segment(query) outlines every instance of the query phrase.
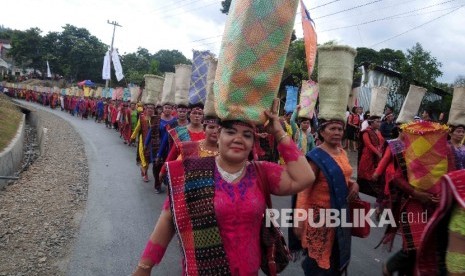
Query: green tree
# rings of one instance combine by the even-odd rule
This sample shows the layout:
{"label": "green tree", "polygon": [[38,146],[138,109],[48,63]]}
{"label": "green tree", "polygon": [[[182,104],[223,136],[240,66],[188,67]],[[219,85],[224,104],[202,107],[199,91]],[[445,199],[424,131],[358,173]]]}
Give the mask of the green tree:
{"label": "green tree", "polygon": [[406,58],[404,54],[401,50],[395,50],[387,48],[383,49],[381,49],[378,53],[379,60],[378,61],[379,65],[380,65],[385,68],[396,71],[399,71],[403,65],[406,61]]}
{"label": "green tree", "polygon": [[144,79],[143,76],[146,74],[152,74],[161,75],[161,73],[158,68],[159,68],[159,62],[151,55],[147,49],[143,48],[138,48],[138,50],[134,53],[127,54],[122,57],[122,66],[125,73],[125,77],[127,81],[132,83],[141,84]]}
{"label": "green tree", "polygon": [[42,31],[38,28],[31,28],[25,31],[14,30],[11,39],[11,45],[12,47],[8,53],[9,57],[13,58],[14,61],[20,66],[24,68],[33,68],[35,72],[43,63],[41,48],[42,38],[40,35]]}
{"label": "green tree", "polygon": [[405,57],[405,62],[402,63],[401,68],[401,72],[406,79],[412,83],[417,82],[430,88],[434,85],[437,84],[436,79],[443,74],[440,68],[443,64],[436,59],[436,58],[432,56],[430,52],[424,50],[420,43],[416,43],[411,49],[407,49]]}
{"label": "green tree", "polygon": [[175,72],[175,70],[174,66],[177,64],[191,64],[191,61],[185,57],[182,53],[177,50],[169,50],[163,49],[165,50],[160,50],[156,53],[155,53],[153,57],[159,64],[158,70],[163,73],[166,72]]}
{"label": "green tree", "polygon": [[57,47],[56,52],[61,71],[68,80],[72,82],[88,79],[95,81],[101,80],[101,73],[103,61],[103,58],[108,48],[108,45],[104,44],[96,37],[90,34],[88,30],[83,28],[78,28],[68,24],[63,27],[63,32],[58,35]]}
{"label": "green tree", "polygon": [[231,4],[231,0],[225,0],[221,2],[222,8],[220,10],[222,13],[227,14],[229,13],[230,6]]}

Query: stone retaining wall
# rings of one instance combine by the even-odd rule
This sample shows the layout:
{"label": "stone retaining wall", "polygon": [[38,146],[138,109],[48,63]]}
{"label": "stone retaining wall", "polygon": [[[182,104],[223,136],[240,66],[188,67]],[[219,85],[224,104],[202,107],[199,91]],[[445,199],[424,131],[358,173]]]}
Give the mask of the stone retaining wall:
{"label": "stone retaining wall", "polygon": [[[23,143],[25,132],[25,121],[26,115],[23,114],[21,121],[16,134],[13,139],[10,143],[0,154],[0,176],[13,176],[16,171],[18,170],[23,158]],[[4,179],[0,179],[0,189],[3,189],[7,184],[9,180]]]}

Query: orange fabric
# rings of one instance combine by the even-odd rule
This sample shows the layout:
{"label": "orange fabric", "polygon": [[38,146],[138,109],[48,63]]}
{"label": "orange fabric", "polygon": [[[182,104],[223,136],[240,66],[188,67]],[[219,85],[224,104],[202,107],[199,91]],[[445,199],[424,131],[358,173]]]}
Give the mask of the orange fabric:
{"label": "orange fabric", "polygon": [[316,58],[317,48],[317,35],[314,27],[314,23],[309,14],[303,2],[304,1],[300,1],[301,6],[302,24],[304,40],[306,57],[309,79],[313,71]]}
{"label": "orange fabric", "polygon": [[[332,249],[334,242],[335,232],[335,228],[328,228],[324,226],[315,228],[311,227],[309,223],[305,223],[304,226],[303,236],[301,238],[303,248],[307,248],[308,250],[309,257],[315,259],[319,267],[326,269],[330,268],[330,260]],[[309,218],[315,223],[319,222],[318,216],[321,209],[327,209],[331,208],[330,199],[330,192],[328,183],[322,171],[319,171],[317,178],[312,187],[300,192],[297,196],[296,208],[306,210],[313,209],[313,217]],[[336,155],[330,154],[342,170],[347,184],[352,174],[352,168],[349,162],[346,152],[342,150],[342,154]],[[309,211],[308,215],[311,215]]]}

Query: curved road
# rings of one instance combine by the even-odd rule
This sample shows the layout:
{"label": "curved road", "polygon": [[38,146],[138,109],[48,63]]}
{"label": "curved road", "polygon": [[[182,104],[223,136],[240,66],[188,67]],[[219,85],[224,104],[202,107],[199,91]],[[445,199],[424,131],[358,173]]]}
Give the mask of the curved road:
{"label": "curved road", "polygon": [[[68,121],[77,131],[83,139],[88,160],[89,177],[88,201],[83,215],[77,239],[73,247],[67,274],[73,276],[92,275],[130,275],[137,264],[140,255],[159,215],[166,194],[155,194],[153,188],[153,175],[149,174],[151,181],[147,183],[143,182],[140,176],[140,172],[135,162],[135,148],[126,146],[116,131],[106,128],[104,124],[98,124],[91,120],[83,120],[64,112],[21,101],[24,105],[48,111]],[[365,239],[354,238],[352,242],[352,259],[349,268],[349,274],[356,275],[379,275],[382,261],[386,260],[390,253],[385,252],[381,249],[374,250],[382,235],[384,229],[372,228],[370,237]],[[181,275],[181,264],[177,238],[174,238],[170,245],[160,266],[153,269],[152,275]],[[291,263],[281,275],[303,275],[299,262]],[[274,197],[273,202],[274,208],[290,208],[290,197]],[[396,247],[399,247],[400,237],[398,237]],[[372,202],[372,198],[362,197]],[[287,228],[282,230],[287,236]]]}

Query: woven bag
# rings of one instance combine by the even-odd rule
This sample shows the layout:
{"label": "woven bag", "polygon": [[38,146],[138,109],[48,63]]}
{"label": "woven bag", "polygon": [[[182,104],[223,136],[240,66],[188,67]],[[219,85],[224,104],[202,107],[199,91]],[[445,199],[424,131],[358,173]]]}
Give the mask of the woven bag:
{"label": "woven bag", "polygon": [[146,74],[145,76],[144,74],[145,84],[145,89],[147,94],[146,99],[146,103],[156,104],[158,100],[160,92],[161,93],[162,93],[164,78],[160,76],[150,74]]}
{"label": "woven bag", "polygon": [[232,1],[222,40],[214,89],[216,100],[216,108],[219,118],[223,120],[242,120],[257,124],[263,124],[266,119],[264,111],[270,108],[278,93],[295,18],[298,0],[238,0]]}
{"label": "woven bag", "polygon": [[211,58],[208,58],[209,66],[208,64],[207,83],[207,93],[206,100],[204,106],[204,115],[207,116],[215,116],[216,118],[217,114],[215,108],[215,99],[213,89],[213,87],[215,79],[215,75],[217,67],[218,60],[213,57],[209,57]]}
{"label": "woven bag", "polygon": [[303,80],[302,82],[302,86],[300,96],[300,104],[301,108],[299,111],[298,116],[301,118],[305,118],[312,119],[313,117],[318,96],[318,85],[316,82],[309,80]]}
{"label": "woven bag", "polygon": [[385,104],[386,106],[389,90],[387,87],[373,87],[371,92],[370,111],[370,115],[373,116],[382,116],[384,112]]}
{"label": "woven bag", "polygon": [[163,84],[163,87],[161,96],[160,101],[161,105],[169,104],[174,106],[175,102],[175,73],[168,72],[166,73],[165,74],[165,80]]}
{"label": "woven bag", "polygon": [[139,86],[132,86],[128,89],[130,89],[131,97],[131,103],[136,103],[138,102],[141,91]]}
{"label": "woven bag", "polygon": [[413,121],[415,115],[417,115],[420,106],[423,98],[426,92],[426,88],[421,87],[413,85],[410,85],[408,93],[404,101],[396,121],[398,123],[408,123]]}
{"label": "woven bag", "polygon": [[347,107],[349,95],[351,91],[352,87],[354,64],[356,53],[355,49],[345,46],[336,45],[334,46],[320,46],[318,49],[318,74],[319,96],[319,118],[330,120],[333,119],[345,121],[345,115]]}
{"label": "woven bag", "polygon": [[465,126],[465,87],[461,86],[457,86],[456,88],[455,86],[453,93],[453,97],[450,111],[448,123],[450,125],[456,126],[460,125]]}
{"label": "woven bag", "polygon": [[448,170],[448,160],[447,155],[449,150],[447,143],[448,127],[440,124],[427,121],[422,121],[401,125],[403,131],[405,146],[405,159],[407,167],[407,172],[409,183],[412,186],[423,191],[427,191],[438,183],[440,179]]}
{"label": "woven bag", "polygon": [[175,66],[175,104],[180,105],[189,106],[189,89],[191,80],[192,70],[192,66],[185,64],[179,64]]}
{"label": "woven bag", "polygon": [[198,51],[194,50],[193,53],[192,71],[189,92],[189,104],[205,103],[207,95],[207,77],[210,61],[210,57],[212,57],[212,53],[209,51]]}

